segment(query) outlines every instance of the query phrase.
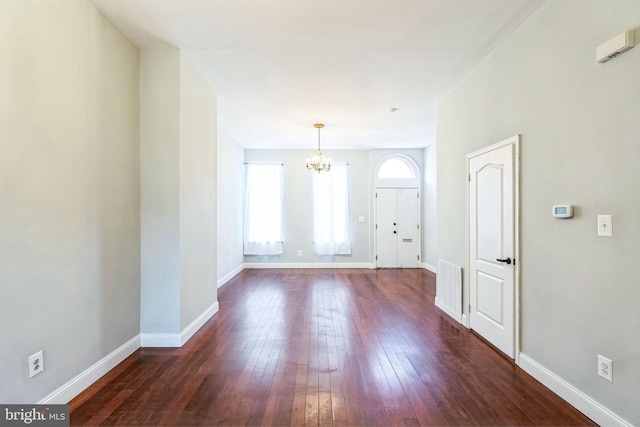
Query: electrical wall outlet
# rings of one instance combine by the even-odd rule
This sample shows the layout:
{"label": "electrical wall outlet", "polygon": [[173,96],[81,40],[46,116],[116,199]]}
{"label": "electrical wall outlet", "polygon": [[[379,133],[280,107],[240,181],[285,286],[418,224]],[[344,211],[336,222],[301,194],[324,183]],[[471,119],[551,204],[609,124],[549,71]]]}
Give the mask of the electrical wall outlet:
{"label": "electrical wall outlet", "polygon": [[302,256],[302,250],[298,250],[297,255],[298,257]]}
{"label": "electrical wall outlet", "polygon": [[43,353],[44,352],[40,351],[28,357],[29,371],[29,379],[40,373],[44,371],[43,357]]}
{"label": "electrical wall outlet", "polygon": [[609,381],[609,382],[613,382],[613,365],[611,360],[601,355],[598,355],[598,375],[603,378]]}

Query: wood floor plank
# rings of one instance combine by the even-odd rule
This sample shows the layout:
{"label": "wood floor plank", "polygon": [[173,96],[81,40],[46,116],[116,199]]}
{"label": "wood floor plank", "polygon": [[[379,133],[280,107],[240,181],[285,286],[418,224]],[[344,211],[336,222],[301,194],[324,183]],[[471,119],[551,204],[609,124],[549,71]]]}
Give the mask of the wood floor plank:
{"label": "wood floor plank", "polygon": [[590,426],[595,424],[472,333],[434,307],[435,275],[422,269],[382,270],[346,269],[272,269],[243,271],[219,290],[219,311],[181,349],[140,349],[71,402],[71,425],[147,426],[348,426],[519,425]]}

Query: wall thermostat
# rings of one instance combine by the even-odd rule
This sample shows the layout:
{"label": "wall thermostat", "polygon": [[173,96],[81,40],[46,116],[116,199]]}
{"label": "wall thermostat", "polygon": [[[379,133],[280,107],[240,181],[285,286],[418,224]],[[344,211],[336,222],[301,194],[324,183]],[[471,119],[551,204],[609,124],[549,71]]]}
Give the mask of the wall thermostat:
{"label": "wall thermostat", "polygon": [[558,218],[572,218],[573,216],[573,205],[554,205],[553,208],[553,217]]}

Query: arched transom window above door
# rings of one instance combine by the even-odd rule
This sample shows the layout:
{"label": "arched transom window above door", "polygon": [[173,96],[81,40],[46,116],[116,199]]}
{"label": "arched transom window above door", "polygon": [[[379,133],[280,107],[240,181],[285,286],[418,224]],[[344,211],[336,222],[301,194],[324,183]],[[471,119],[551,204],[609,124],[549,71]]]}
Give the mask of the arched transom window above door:
{"label": "arched transom window above door", "polygon": [[416,178],[415,172],[406,160],[399,158],[395,157],[386,160],[381,164],[378,170],[378,174],[377,178],[382,179],[407,179]]}
{"label": "arched transom window above door", "polygon": [[389,156],[380,161],[376,169],[375,178],[377,188],[392,187],[417,188],[419,183],[420,173],[419,169],[415,161],[407,156],[398,154]]}

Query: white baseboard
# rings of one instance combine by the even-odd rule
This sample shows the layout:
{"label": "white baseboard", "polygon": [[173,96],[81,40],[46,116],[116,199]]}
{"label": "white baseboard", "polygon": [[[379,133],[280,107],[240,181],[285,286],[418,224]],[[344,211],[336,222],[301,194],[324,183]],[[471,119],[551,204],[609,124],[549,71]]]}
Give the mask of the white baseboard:
{"label": "white baseboard", "polygon": [[521,352],[519,355],[519,366],[524,370],[588,417],[598,424],[604,426],[610,426],[631,427],[632,424],[623,419],[613,412],[543,366]]}
{"label": "white baseboard", "polygon": [[455,320],[460,323],[466,326],[465,321],[466,323],[466,317],[460,313],[456,313],[453,311],[448,307],[440,302],[440,300],[437,296],[435,299],[435,305]]}
{"label": "white baseboard", "polygon": [[207,321],[217,313],[219,309],[219,304],[217,300],[216,302],[209,307],[188,326],[184,329],[180,335],[181,346],[185,344]]}
{"label": "white baseboard", "polygon": [[210,318],[219,311],[219,305],[217,300],[190,324],[179,333],[145,334],[140,334],[140,347],[168,347],[175,348],[182,347]]}
{"label": "white baseboard", "polygon": [[437,267],[429,264],[427,263],[421,263],[422,268],[432,272],[436,274],[437,274]]}
{"label": "white baseboard", "polygon": [[252,269],[278,269],[283,268],[300,269],[323,268],[331,269],[348,268],[362,268],[367,269],[372,268],[370,263],[346,263],[326,262],[324,263],[245,263],[243,268]]}
{"label": "white baseboard", "polygon": [[145,333],[141,334],[141,347],[159,347],[178,348],[183,346],[214,314],[218,312],[219,304],[217,301],[208,308],[180,333]]}
{"label": "white baseboard", "polygon": [[221,287],[238,274],[242,271],[243,271],[244,267],[243,265],[239,265],[239,266],[233,269],[232,271],[225,275],[217,281],[217,286],[218,290]]}
{"label": "white baseboard", "polygon": [[141,339],[140,335],[137,335],[83,372],[38,402],[38,404],[66,404],[100,378],[111,370],[138,349],[140,348]]}
{"label": "white baseboard", "polygon": [[145,348],[150,347],[160,347],[177,348],[181,347],[181,333],[140,333],[141,339],[141,347]]}

